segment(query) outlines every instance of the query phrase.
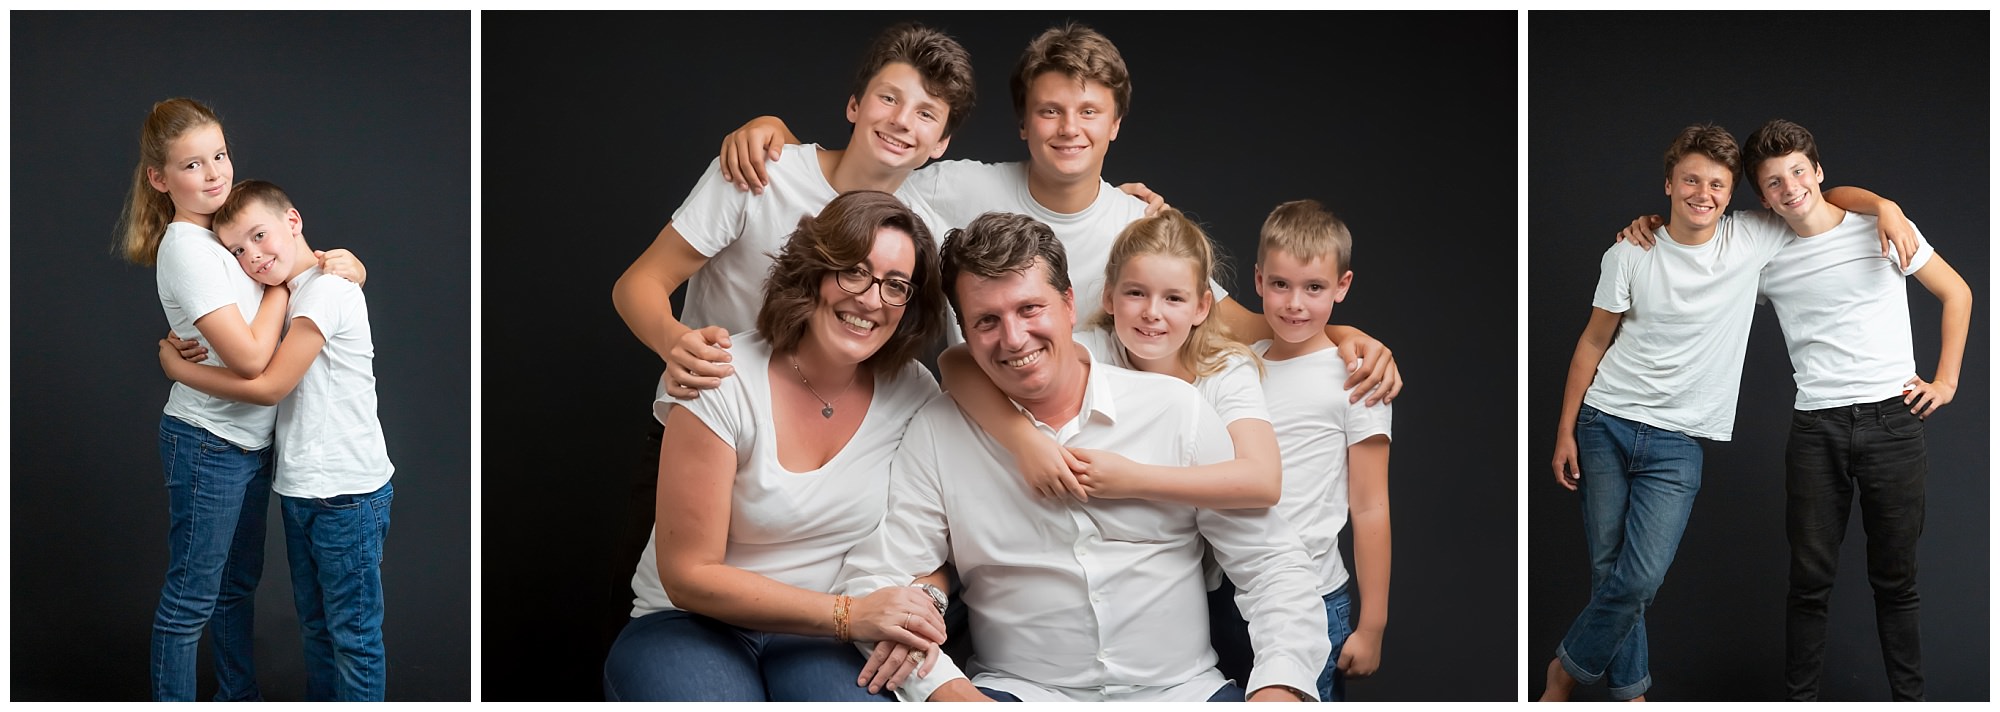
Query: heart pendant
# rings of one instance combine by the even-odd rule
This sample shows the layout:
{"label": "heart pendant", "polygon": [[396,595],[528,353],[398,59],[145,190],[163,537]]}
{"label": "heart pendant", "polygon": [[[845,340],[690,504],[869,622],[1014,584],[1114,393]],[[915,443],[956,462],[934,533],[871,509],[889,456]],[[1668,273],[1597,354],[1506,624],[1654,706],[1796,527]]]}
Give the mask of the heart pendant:
{"label": "heart pendant", "polygon": [[834,409],[830,406],[825,406],[821,411],[823,418],[830,419],[834,413]]}

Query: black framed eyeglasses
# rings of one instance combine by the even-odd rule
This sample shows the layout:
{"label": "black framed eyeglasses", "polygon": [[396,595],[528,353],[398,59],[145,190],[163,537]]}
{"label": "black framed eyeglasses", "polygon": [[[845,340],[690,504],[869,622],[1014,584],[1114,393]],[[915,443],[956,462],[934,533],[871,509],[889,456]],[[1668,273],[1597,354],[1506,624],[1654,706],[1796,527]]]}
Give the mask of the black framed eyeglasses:
{"label": "black framed eyeglasses", "polygon": [[898,307],[906,305],[913,295],[914,287],[909,281],[899,277],[891,277],[877,278],[868,270],[858,265],[838,272],[836,282],[844,291],[857,295],[862,295],[877,284],[881,285],[880,296],[884,304]]}

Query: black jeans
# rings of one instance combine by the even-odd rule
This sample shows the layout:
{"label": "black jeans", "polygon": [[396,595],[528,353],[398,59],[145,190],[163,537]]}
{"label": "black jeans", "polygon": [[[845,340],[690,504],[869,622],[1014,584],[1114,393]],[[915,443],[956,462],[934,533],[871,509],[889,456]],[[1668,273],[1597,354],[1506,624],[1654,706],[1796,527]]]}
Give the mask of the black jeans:
{"label": "black jeans", "polygon": [[1868,578],[1874,593],[1877,628],[1893,700],[1923,700],[1917,586],[1917,543],[1923,527],[1927,459],[1922,423],[1897,396],[1880,402],[1809,411],[1795,411],[1786,451],[1787,501],[1787,536],[1791,553],[1786,619],[1788,696],[1794,700],[1817,700],[1824,659],[1828,606],[1852,500],[1858,489],[1865,534]]}

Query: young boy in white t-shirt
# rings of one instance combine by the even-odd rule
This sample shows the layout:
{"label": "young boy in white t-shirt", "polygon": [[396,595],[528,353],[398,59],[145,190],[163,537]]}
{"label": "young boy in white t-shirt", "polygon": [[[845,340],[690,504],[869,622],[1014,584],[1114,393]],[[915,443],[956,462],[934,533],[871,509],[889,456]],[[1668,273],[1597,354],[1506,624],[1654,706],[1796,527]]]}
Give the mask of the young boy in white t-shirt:
{"label": "young boy in white t-shirt", "polygon": [[386,663],[381,630],[384,610],[380,566],[394,492],[389,482],[393,472],[377,414],[372,341],[366,301],[359,285],[321,272],[302,233],[302,218],[283,191],[269,182],[239,182],[213,218],[217,237],[251,277],[271,289],[290,289],[287,333],[263,373],[248,380],[226,369],[185,362],[173,346],[163,340],[159,357],[168,377],[203,392],[227,399],[277,406],[274,490],[281,498],[295,599],[305,644],[308,700],[379,701],[384,698]]}
{"label": "young boy in white t-shirt", "polygon": [[[1817,700],[1825,650],[1827,612],[1850,507],[1857,491],[1867,539],[1867,577],[1874,593],[1878,632],[1892,700],[1923,700],[1916,550],[1924,519],[1924,484],[1927,467],[1924,419],[1952,400],[1957,386],[1973,297],[1969,287],[1920,234],[1905,266],[1883,257],[1877,247],[1878,218],[1842,210],[1822,197],[1823,170],[1812,134],[1796,123],[1774,119],[1744,140],[1744,167],[1762,201],[1798,236],[1763,271],[1761,292],[1776,310],[1795,372],[1797,392],[1786,450],[1786,530],[1791,556],[1786,612],[1786,673],[1788,698],[1802,701]],[[1927,382],[1915,373],[1904,277],[1913,276],[1943,304],[1942,342],[1933,380]]]}
{"label": "young boy in white t-shirt", "polygon": [[[1390,513],[1387,481],[1392,409],[1387,403],[1370,406],[1352,399],[1347,391],[1327,386],[1344,382],[1349,373],[1325,330],[1333,304],[1343,300],[1351,284],[1351,236],[1344,223],[1310,199],[1280,204],[1266,220],[1260,234],[1255,282],[1272,338],[1252,345],[1265,364],[1264,393],[1279,447],[1283,490],[1276,509],[1299,534],[1319,573],[1319,593],[1325,602],[1332,652],[1318,679],[1321,701],[1344,701],[1344,677],[1367,677],[1378,668],[1386,619],[1390,572]],[[1355,576],[1348,574],[1337,547],[1339,531],[1352,521]],[[1360,589],[1358,621],[1348,591],[1352,577]]]}

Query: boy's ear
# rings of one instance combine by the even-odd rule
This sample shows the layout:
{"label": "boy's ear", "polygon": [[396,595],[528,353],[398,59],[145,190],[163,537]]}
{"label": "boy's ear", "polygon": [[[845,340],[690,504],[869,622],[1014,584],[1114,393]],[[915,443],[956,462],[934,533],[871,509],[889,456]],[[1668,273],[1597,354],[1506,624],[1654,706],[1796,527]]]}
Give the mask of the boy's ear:
{"label": "boy's ear", "polygon": [[845,111],[846,120],[850,123],[854,123],[858,114],[858,97],[850,95]]}
{"label": "boy's ear", "polygon": [[1334,303],[1341,303],[1351,287],[1353,276],[1351,269],[1343,272],[1337,282],[1332,297]]}
{"label": "boy's ear", "polygon": [[942,136],[935,148],[929,155],[929,160],[935,160],[941,157],[945,152],[950,142],[951,136]]}
{"label": "boy's ear", "polygon": [[287,208],[284,219],[292,235],[295,239],[302,236],[302,218],[299,212],[294,208]]}

